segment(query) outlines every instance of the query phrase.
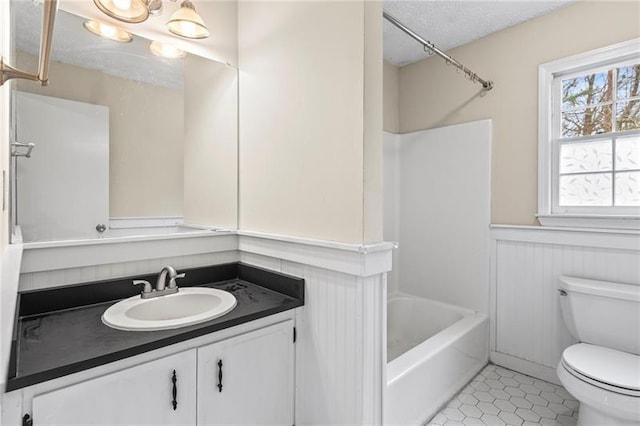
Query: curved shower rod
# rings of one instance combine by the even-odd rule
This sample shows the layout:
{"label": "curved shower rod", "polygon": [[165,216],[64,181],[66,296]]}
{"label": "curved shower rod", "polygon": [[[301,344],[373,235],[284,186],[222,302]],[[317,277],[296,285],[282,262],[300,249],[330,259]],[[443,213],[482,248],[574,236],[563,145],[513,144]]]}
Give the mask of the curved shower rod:
{"label": "curved shower rod", "polygon": [[11,66],[5,62],[5,58],[0,57],[0,86],[4,84],[8,80],[16,78],[26,79],[38,82],[45,87],[48,83],[49,65],[50,61],[54,26],[58,4],[58,0],[44,0],[42,26],[39,59],[39,63],[37,73],[31,73],[19,70]]}
{"label": "curved shower rod", "polygon": [[445,60],[447,65],[451,65],[460,70],[461,70],[470,81],[480,83],[484,89],[488,91],[492,89],[494,84],[492,81],[483,79],[452,57],[436,47],[433,43],[424,39],[399,21],[385,10],[383,10],[383,17],[411,37],[423,45],[425,51],[431,55],[436,54]]}

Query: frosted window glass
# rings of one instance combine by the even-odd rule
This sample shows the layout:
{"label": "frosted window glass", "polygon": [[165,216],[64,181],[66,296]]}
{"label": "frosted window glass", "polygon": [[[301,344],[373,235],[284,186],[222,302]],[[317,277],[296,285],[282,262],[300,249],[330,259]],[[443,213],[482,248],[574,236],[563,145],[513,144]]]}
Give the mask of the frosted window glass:
{"label": "frosted window glass", "polygon": [[575,175],[570,175],[560,176],[559,189],[559,206],[610,206],[612,203],[612,182],[610,173],[597,173],[599,174]]}
{"label": "frosted window glass", "polygon": [[621,138],[616,141],[616,170],[627,170],[640,169],[640,137],[634,137],[632,138]]}
{"label": "frosted window glass", "polygon": [[640,172],[637,171],[633,172],[620,172],[615,175],[616,194],[615,201],[615,206],[640,206]]}
{"label": "frosted window glass", "polygon": [[611,140],[606,140],[602,141],[586,142],[565,144],[561,145],[560,160],[560,173],[564,174],[569,173],[579,173],[599,171],[609,171],[612,167],[612,147]]}

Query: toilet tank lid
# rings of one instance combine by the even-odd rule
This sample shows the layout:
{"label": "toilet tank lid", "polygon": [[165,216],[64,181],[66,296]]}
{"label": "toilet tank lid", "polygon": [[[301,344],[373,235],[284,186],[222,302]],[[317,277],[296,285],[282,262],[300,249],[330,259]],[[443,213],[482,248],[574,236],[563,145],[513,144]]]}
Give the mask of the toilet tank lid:
{"label": "toilet tank lid", "polygon": [[562,358],[571,368],[588,377],[600,382],[633,391],[640,391],[640,356],[604,347],[584,343],[580,343],[569,347],[563,353]]}
{"label": "toilet tank lid", "polygon": [[631,301],[640,302],[640,285],[634,285],[612,282],[586,279],[582,278],[566,276],[562,276],[558,278],[560,282],[559,288],[568,292],[581,293]]}

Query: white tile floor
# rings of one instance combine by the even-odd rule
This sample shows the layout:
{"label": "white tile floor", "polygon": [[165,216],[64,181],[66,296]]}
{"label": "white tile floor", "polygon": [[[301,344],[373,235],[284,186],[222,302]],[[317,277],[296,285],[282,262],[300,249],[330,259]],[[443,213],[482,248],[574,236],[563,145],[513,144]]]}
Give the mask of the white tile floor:
{"label": "white tile floor", "polygon": [[515,425],[519,426],[550,425],[576,426],[578,411],[578,402],[562,387],[490,364],[486,367],[426,425]]}

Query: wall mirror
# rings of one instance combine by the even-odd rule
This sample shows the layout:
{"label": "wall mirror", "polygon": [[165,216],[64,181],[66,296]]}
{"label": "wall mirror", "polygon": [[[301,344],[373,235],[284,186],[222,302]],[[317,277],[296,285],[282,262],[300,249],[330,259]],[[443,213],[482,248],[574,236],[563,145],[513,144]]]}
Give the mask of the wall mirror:
{"label": "wall mirror", "polygon": [[[136,35],[122,42],[98,36],[87,30],[87,19],[60,9],[56,21],[48,87],[43,87],[28,81],[12,81],[11,220],[14,232],[24,243],[75,240],[237,228],[237,68],[189,53],[173,58],[158,56],[150,50],[151,41]],[[42,5],[32,0],[11,0],[12,43],[15,65],[30,68],[37,63]]]}

